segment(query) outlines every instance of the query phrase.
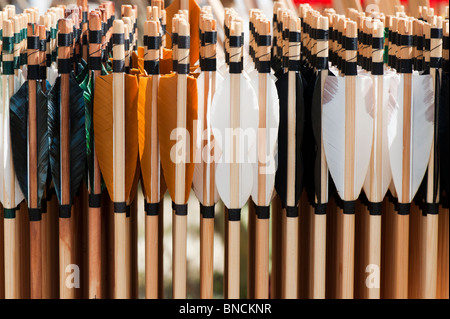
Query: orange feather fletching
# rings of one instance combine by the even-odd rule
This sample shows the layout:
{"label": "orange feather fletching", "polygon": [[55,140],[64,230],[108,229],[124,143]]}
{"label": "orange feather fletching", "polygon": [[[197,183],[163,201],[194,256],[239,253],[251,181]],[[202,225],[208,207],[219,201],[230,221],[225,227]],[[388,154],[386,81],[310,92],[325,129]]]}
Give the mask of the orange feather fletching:
{"label": "orange feather fletching", "polygon": [[[199,26],[200,8],[195,0],[189,0],[189,13],[190,35],[190,64],[193,65],[198,61],[199,57],[199,49],[200,45],[199,36]],[[167,22],[167,29],[170,33],[172,29],[172,19],[175,14],[177,14],[180,9],[180,0],[175,0],[166,8]],[[170,36],[166,36],[166,45],[168,48],[172,48],[172,44]]]}
{"label": "orange feather fletching", "polygon": [[[173,201],[175,197],[175,164],[171,159],[170,155],[172,147],[176,144],[176,140],[171,140],[171,131],[177,128],[177,95],[175,94],[177,87],[177,74],[172,74],[161,76],[160,80],[158,98],[158,125],[160,141],[160,156],[165,180]],[[197,118],[197,83],[195,77],[187,76],[187,95],[186,118],[186,128],[189,133],[189,163],[186,163],[185,170],[186,177],[185,182],[185,199],[184,203],[187,203],[191,188],[194,170],[194,165],[193,161],[195,153],[193,139],[193,126],[194,122]]]}
{"label": "orange feather fletching", "polygon": [[[151,112],[152,102],[152,88],[153,76],[141,76],[139,80],[139,89],[138,112],[139,151],[140,163],[142,174],[142,182],[147,195],[152,192],[152,182],[153,178],[151,170],[152,165],[151,160],[151,149],[153,141],[151,139],[151,126],[152,116]],[[163,182],[163,174],[160,174],[161,183],[160,188],[161,199],[165,192],[166,188]]]}
{"label": "orange feather fletching", "polygon": [[[108,191],[111,198],[114,202],[113,167],[113,106],[112,102],[113,94],[113,74],[98,77],[95,86],[94,107],[94,132],[97,154],[101,171]],[[129,75],[125,75],[125,147],[126,151],[125,158],[125,198],[129,199],[133,185],[137,168],[138,152],[137,108],[138,96],[138,84],[136,76]]]}

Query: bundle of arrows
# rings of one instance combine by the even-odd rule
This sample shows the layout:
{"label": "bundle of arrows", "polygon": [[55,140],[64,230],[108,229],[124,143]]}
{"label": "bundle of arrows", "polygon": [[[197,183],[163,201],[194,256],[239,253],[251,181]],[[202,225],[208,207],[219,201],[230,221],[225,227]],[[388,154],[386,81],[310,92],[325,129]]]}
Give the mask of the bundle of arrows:
{"label": "bundle of arrows", "polygon": [[[187,297],[261,298],[449,298],[449,31],[448,6],[442,17],[430,6],[411,7],[396,6],[390,14],[373,5],[317,10],[309,4],[294,5],[292,1],[274,1],[273,10],[224,8],[218,0],[205,1],[175,0],[166,8],[163,0],[151,0],[145,9],[130,4],[117,7],[111,0],[89,8],[87,0],[80,0],[74,5],[51,7],[44,13],[33,7],[18,13],[12,4],[0,10],[0,298],[138,298],[140,286],[146,298]],[[189,240],[194,231],[200,242],[193,258],[199,260],[199,274],[193,274],[188,262]],[[217,288],[217,241],[223,242],[223,285]],[[199,228],[188,230],[188,209],[199,212]],[[144,249],[138,251],[138,215],[143,217]],[[171,251],[163,243],[164,231],[171,224]],[[144,276],[139,277],[138,252],[145,256]],[[168,251],[172,267],[163,267]],[[198,286],[192,286],[191,275],[199,277]],[[165,277],[173,287],[164,287]]]}

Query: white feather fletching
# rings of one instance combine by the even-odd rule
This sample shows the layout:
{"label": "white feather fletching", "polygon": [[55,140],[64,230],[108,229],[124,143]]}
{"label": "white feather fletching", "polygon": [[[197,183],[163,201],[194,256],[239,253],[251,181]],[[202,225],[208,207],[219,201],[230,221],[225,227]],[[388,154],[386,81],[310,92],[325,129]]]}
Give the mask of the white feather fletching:
{"label": "white feather fletching", "polygon": [[17,71],[17,76],[14,76],[14,95],[19,90],[22,85],[26,80],[27,69],[25,65],[23,68],[23,71],[19,69]]}
{"label": "white feather fletching", "polygon": [[[391,72],[385,74],[382,76],[375,76],[372,78],[373,87],[372,91],[374,95],[374,109],[373,116],[374,120],[373,131],[374,131],[371,158],[373,158],[373,167],[369,167],[364,184],[364,190],[369,201],[372,202],[381,202],[385,195],[392,179],[392,175],[389,158],[389,152],[387,132],[388,125],[393,110],[396,106],[397,102],[397,86],[396,82],[399,79],[392,79],[399,76],[395,73]],[[381,135],[381,141],[377,141],[377,124],[379,120],[382,120]],[[378,101],[378,85],[382,84],[382,101]],[[381,176],[380,186],[377,183],[377,179],[371,180],[371,172],[373,169],[373,176]],[[381,142],[381,147],[380,154],[378,154],[376,146],[377,142]],[[382,118],[378,119],[378,107],[382,107]],[[381,163],[377,163],[378,157],[381,157]],[[381,165],[381,171],[377,170],[378,165]],[[381,191],[378,193],[378,188]]]}
{"label": "white feather fletching", "polygon": [[[14,166],[12,157],[10,129],[9,100],[10,93],[9,92],[9,86],[7,83],[3,83],[2,105],[2,117],[1,119],[2,123],[1,130],[2,128],[1,139],[2,149],[0,165],[0,175],[3,185],[3,189],[1,195],[4,208],[12,209],[16,207],[24,198],[14,171]],[[20,82],[24,79],[19,71],[20,77],[14,76],[15,93],[20,87]],[[4,75],[1,79],[6,81],[6,77]]]}
{"label": "white feather fletching", "polygon": [[410,143],[411,147],[410,161],[410,175],[409,192],[405,193],[402,188],[403,156],[403,119],[404,87],[404,75],[401,76],[398,85],[398,102],[397,107],[393,112],[388,128],[389,151],[393,180],[398,198],[400,203],[408,203],[412,201],[423,179],[427,166],[431,150],[434,127],[433,121],[434,117],[434,95],[432,79],[430,75],[420,75],[414,70],[412,77],[412,88],[411,99],[412,103],[411,118],[411,139]]}
{"label": "white feather fletching", "polygon": [[369,163],[372,143],[373,125],[373,120],[371,116],[373,105],[373,98],[371,93],[372,87],[372,81],[370,77],[366,75],[358,75],[356,80],[355,113],[355,130],[354,187],[353,192],[347,194],[344,192],[345,168],[345,146],[346,142],[345,129],[345,108],[346,104],[345,93],[345,78],[340,76],[328,76],[326,80],[323,93],[324,97],[322,122],[324,146],[325,153],[330,172],[335,184],[340,197],[345,200],[356,200],[361,190],[365,178]]}
{"label": "white feather fletching", "polygon": [[[260,202],[258,194],[259,192],[258,173],[258,160],[252,164],[253,168],[253,186],[251,195],[254,202],[260,206],[269,206],[274,190],[276,167],[275,157],[277,150],[277,141],[279,121],[279,103],[278,94],[275,83],[272,77],[268,74],[266,77],[266,121],[265,125],[266,129],[265,140],[265,147],[266,151],[262,160],[265,161],[266,166],[262,167],[265,172],[259,172],[265,176],[265,189],[264,202]],[[256,76],[251,75],[252,84],[255,90],[256,95],[259,97],[259,76],[256,71]],[[250,151],[255,153],[259,155],[258,144],[255,144],[255,148]]]}
{"label": "white feather fletching", "polygon": [[51,66],[47,68],[47,80],[52,88],[55,82],[58,75],[58,71],[55,67],[53,63]]}
{"label": "white feather fletching", "polygon": [[[207,119],[207,124],[203,121],[205,109],[205,102],[204,98],[205,92],[205,79],[204,72],[202,72],[197,79],[198,99],[198,121],[196,137],[196,150],[200,150],[196,156],[196,163],[194,167],[193,183],[192,187],[197,198],[203,205],[203,178],[204,174],[210,174],[210,171],[204,172],[204,166],[202,160],[204,155],[203,154],[202,144],[204,136],[202,136],[206,130],[211,129],[211,121],[209,117]],[[223,82],[223,77],[216,71],[216,84],[215,91],[217,91]],[[214,203],[218,202],[219,198],[216,186],[214,184]],[[211,107],[213,97],[210,95],[207,100],[207,105],[206,109],[209,110]],[[209,86],[209,92],[211,92],[211,80]],[[213,151],[217,152],[219,151],[216,147]],[[209,191],[209,187],[205,188]],[[211,115],[209,112],[207,116]],[[208,198],[209,194],[207,194]]]}
{"label": "white feather fletching", "polygon": [[[210,117],[214,135],[218,145],[222,151],[221,156],[217,165],[215,178],[218,192],[225,205],[229,208],[240,208],[245,205],[252,191],[253,175],[251,161],[253,160],[247,157],[248,151],[256,142],[256,134],[258,126],[258,102],[257,97],[251,85],[249,78],[243,74],[240,75],[240,127],[244,133],[240,135],[240,145],[241,149],[240,154],[242,160],[239,165],[239,186],[230,185],[230,165],[229,160],[231,157],[229,147],[225,147],[229,140],[230,130],[230,76],[228,73],[222,85],[215,94],[210,111],[211,113]],[[230,187],[239,187],[239,207],[231,207]]]}

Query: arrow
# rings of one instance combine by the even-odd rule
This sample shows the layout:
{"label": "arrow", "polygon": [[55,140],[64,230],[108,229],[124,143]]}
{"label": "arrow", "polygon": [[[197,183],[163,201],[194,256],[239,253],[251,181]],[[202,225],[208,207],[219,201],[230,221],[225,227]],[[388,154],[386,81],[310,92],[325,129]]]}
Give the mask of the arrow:
{"label": "arrow", "polygon": [[[397,93],[395,83],[398,82],[398,76],[391,72],[385,74],[383,61],[384,41],[384,23],[378,20],[373,21],[369,21],[364,23],[365,28],[368,22],[372,24],[370,32],[372,34],[371,55],[372,63],[370,69],[372,77],[374,101],[373,124],[373,141],[369,166],[364,184],[364,190],[369,202],[369,215],[367,240],[368,244],[367,248],[369,253],[366,263],[381,266],[381,222],[383,199],[392,180],[392,176],[389,159],[389,154],[387,134],[387,125],[390,120],[390,116],[397,103],[396,98]],[[380,299],[380,289],[367,289],[368,298],[375,299]],[[367,58],[366,63],[370,60]]]}
{"label": "arrow", "polygon": [[398,86],[398,108],[394,112],[388,127],[388,132],[390,161],[395,188],[398,195],[398,215],[397,226],[394,230],[394,267],[392,275],[396,279],[393,284],[393,298],[404,298],[408,296],[408,258],[409,236],[409,214],[410,204],[419,187],[425,173],[431,148],[433,131],[432,119],[427,115],[433,104],[433,84],[430,75],[420,75],[412,70],[412,66],[409,61],[412,57],[412,22],[399,18],[395,27],[399,34],[399,42],[395,43],[398,47],[396,58],[398,66],[397,71],[400,75],[400,82]]}
{"label": "arrow", "polygon": [[[175,0],[166,8],[167,30],[173,30],[172,24],[174,15],[179,13],[180,10],[183,11],[188,19],[189,25],[190,26],[189,33],[191,38],[190,47],[190,65],[194,65],[198,61],[199,57],[199,49],[200,45],[199,32],[198,33],[199,28],[200,8],[195,0]],[[166,42],[165,46],[168,48],[172,47],[172,39],[170,37],[166,37]]]}
{"label": "arrow", "polygon": [[243,64],[241,55],[243,42],[243,21],[235,15],[229,22],[229,38],[226,42],[229,46],[229,75],[226,76],[222,86],[216,93],[211,108],[211,123],[214,134],[222,153],[216,168],[215,178],[217,189],[221,198],[228,210],[228,256],[226,256],[226,267],[227,271],[225,284],[227,287],[226,298],[239,298],[239,284],[240,280],[239,269],[240,251],[239,247],[240,239],[240,221],[241,209],[247,201],[252,191],[253,178],[252,167],[248,157],[248,152],[254,145],[255,141],[250,139],[248,143],[248,149],[244,148],[245,136],[249,132],[257,132],[258,123],[257,98],[249,80],[242,72]]}
{"label": "arrow", "polygon": [[[441,151],[440,158],[441,163],[447,163],[449,160],[449,139],[449,110],[445,102],[449,100],[449,91],[444,89],[441,92],[441,112],[440,110],[441,115],[439,119],[439,124],[441,129],[440,134]],[[442,83],[441,87],[448,87],[449,83],[449,73],[450,69],[449,54],[449,23],[447,19],[444,23],[443,31],[444,35],[443,40],[443,64]],[[448,197],[450,193],[450,177],[448,165],[441,165],[441,200],[442,204],[448,207]]]}
{"label": "arrow", "polygon": [[282,228],[285,235],[282,244],[282,277],[281,298],[297,298],[298,246],[298,203],[302,188],[302,171],[301,148],[304,116],[303,95],[303,86],[299,71],[300,52],[301,48],[300,41],[300,18],[279,10],[277,15],[282,19],[283,37],[282,41],[283,67],[287,71],[277,80],[276,84],[280,101],[280,122],[278,136],[278,168],[275,181],[275,189],[280,197],[283,209]]}
{"label": "arrow", "polygon": [[[124,24],[122,20],[114,20],[113,26],[114,30],[112,38],[114,43],[113,60],[113,74],[98,77],[95,87],[94,106],[94,122],[95,142],[99,164],[108,192],[114,204],[114,279],[115,285],[114,298],[130,298],[129,260],[126,260],[127,250],[126,236],[127,230],[126,219],[127,203],[131,197],[133,185],[135,180],[138,151],[137,126],[137,109],[138,85],[136,77],[131,75],[125,75]],[[110,100],[114,101],[111,106]]]}
{"label": "arrow", "polygon": [[255,33],[255,51],[248,50],[254,52],[257,73],[256,78],[257,83],[254,83],[255,92],[258,97],[259,117],[258,135],[256,152],[258,160],[253,165],[253,179],[252,199],[254,203],[256,215],[255,228],[255,272],[256,276],[255,281],[255,298],[262,299],[267,299],[269,290],[269,222],[270,202],[273,196],[274,189],[276,165],[275,164],[276,144],[279,121],[279,103],[277,89],[274,81],[270,74],[270,47],[271,43],[270,28],[270,21],[263,16],[255,17],[253,24]]}
{"label": "arrow", "polygon": [[429,72],[433,82],[434,102],[433,100],[434,116],[433,123],[434,129],[426,177],[424,181],[426,188],[425,202],[427,203],[426,211],[425,232],[425,249],[422,257],[425,262],[423,272],[423,279],[421,296],[426,299],[435,299],[437,292],[437,275],[438,253],[438,231],[440,192],[440,171],[441,167],[439,158],[440,148],[439,132],[440,128],[439,121],[441,109],[440,102],[441,78],[442,70],[441,70],[443,26],[443,21],[442,17],[430,16],[429,22],[424,25],[425,38],[430,40],[429,57]]}
{"label": "arrow", "polygon": [[11,134],[17,138],[16,142],[12,145],[14,163],[17,170],[17,179],[28,204],[30,223],[30,276],[31,298],[39,300],[42,296],[42,263],[41,230],[41,202],[46,184],[48,168],[48,128],[47,124],[48,100],[42,89],[40,63],[44,54],[39,57],[40,38],[46,39],[45,26],[30,23],[27,28],[28,66],[28,79],[11,99],[10,112]]}
{"label": "arrow", "polygon": [[215,181],[216,162],[220,153],[216,146],[216,142],[212,132],[211,121],[211,107],[213,99],[217,91],[224,81],[220,73],[217,73],[216,62],[217,27],[216,20],[212,19],[211,7],[204,7],[204,11],[200,21],[201,37],[202,42],[200,62],[202,72],[197,79],[199,100],[198,109],[198,133],[197,148],[202,152],[197,155],[201,157],[201,162],[196,164],[194,171],[193,189],[200,203],[201,222],[201,252],[200,256],[201,278],[201,298],[213,298],[213,290],[214,222],[215,211],[214,208],[219,198]]}
{"label": "arrow", "polygon": [[342,236],[339,243],[342,262],[342,270],[338,279],[337,298],[353,298],[355,210],[355,202],[359,195],[365,178],[369,163],[372,143],[372,132],[373,121],[369,113],[373,105],[371,92],[372,82],[370,77],[357,73],[357,31],[356,22],[343,20],[338,18],[335,22],[339,31],[346,35],[346,42],[338,43],[338,52],[343,51],[338,59],[338,64],[345,65],[344,77],[337,75],[334,71],[332,76],[328,76],[325,83],[324,94],[323,115],[322,120],[324,148],[328,166],[340,197],[343,201]]}
{"label": "arrow", "polygon": [[17,20],[10,19],[3,21],[2,58],[3,62],[2,85],[1,89],[2,93],[1,134],[1,142],[0,189],[1,200],[3,207],[4,214],[5,276],[5,298],[20,298],[22,293],[21,290],[20,266],[19,242],[19,223],[16,217],[16,209],[24,197],[20,189],[15,172],[12,149],[10,126],[10,99],[19,87],[19,81],[14,73],[21,74],[20,70],[15,68],[17,60],[14,60],[14,50],[17,45],[14,40],[13,29]]}
{"label": "arrow", "polygon": [[94,90],[95,84],[98,78],[102,73],[103,66],[101,61],[102,51],[102,44],[101,13],[97,11],[91,11],[88,16],[89,28],[85,33],[89,35],[88,58],[88,72],[86,77],[80,85],[84,90],[85,106],[86,104],[85,113],[86,141],[88,177],[89,204],[88,219],[88,254],[90,262],[89,265],[89,298],[102,298],[102,282],[101,237],[102,229],[101,222],[102,190],[102,180],[94,138],[93,125],[93,103],[95,94]]}
{"label": "arrow", "polygon": [[70,59],[70,54],[73,44],[73,25],[71,19],[59,19],[58,24],[58,70],[59,76],[49,93],[49,117],[50,153],[49,153],[52,177],[59,203],[60,283],[60,298],[75,298],[75,290],[66,285],[66,267],[74,263],[74,253],[73,249],[74,239],[72,208],[73,199],[81,183],[83,177],[85,160],[86,155],[84,106],[83,92],[75,80]]}
{"label": "arrow", "polygon": [[89,44],[88,35],[89,27],[88,18],[89,14],[88,13],[89,9],[87,0],[77,0],[77,6],[82,8],[81,9],[81,35],[80,33],[81,40],[81,44],[82,48],[81,52],[81,56],[84,61],[88,61],[88,52]]}
{"label": "arrow", "polygon": [[313,273],[311,290],[313,298],[321,299],[325,299],[325,273],[326,267],[325,263],[326,249],[326,221],[327,223],[326,209],[329,197],[329,173],[325,155],[323,137],[322,117],[323,115],[323,94],[326,81],[329,73],[328,66],[328,30],[329,20],[332,16],[327,17],[320,16],[313,22],[317,25],[314,45],[316,52],[314,53],[316,64],[312,66],[315,68],[317,75],[312,96],[311,119],[316,148],[316,154],[314,166],[314,202],[315,209],[314,213],[313,238],[313,254],[312,269]]}
{"label": "arrow", "polygon": [[145,72],[151,76],[141,76],[139,80],[139,95],[138,114],[139,136],[139,152],[142,176],[142,181],[145,191],[145,207],[146,215],[145,219],[146,237],[146,298],[156,299],[159,295],[159,278],[158,280],[160,262],[159,249],[159,237],[160,239],[159,219],[162,218],[163,206],[161,202],[165,192],[165,185],[161,183],[161,168],[159,147],[158,120],[158,104],[159,64],[161,49],[161,37],[159,19],[159,12],[157,8],[151,17],[152,21],[147,20],[144,25],[145,29],[144,38],[144,66]]}
{"label": "arrow", "polygon": [[[186,242],[187,204],[193,177],[194,166],[193,161],[193,121],[197,119],[197,84],[195,78],[189,76],[189,26],[185,14],[181,14],[174,17],[172,24],[172,40],[177,37],[176,46],[174,50],[174,66],[178,73],[161,76],[158,94],[158,128],[160,136],[160,146],[161,162],[165,179],[172,201],[173,217],[172,221],[173,225],[173,257],[172,261],[173,283],[173,298],[182,299],[186,297]],[[172,91],[176,87],[177,91],[176,98]]]}
{"label": "arrow", "polygon": [[198,118],[196,132],[196,163],[194,168],[193,185],[193,189],[196,196],[200,203],[200,292],[200,298],[205,299],[213,299],[213,268],[214,246],[214,228],[215,206],[219,198],[215,184],[215,175],[216,159],[218,155],[215,151],[215,142],[211,127],[211,103],[218,88],[222,85],[223,79],[216,71],[216,45],[217,41],[216,20],[213,19],[208,7],[203,7],[200,18],[200,37],[202,46],[200,48],[200,59],[201,73],[197,79],[198,95]]}

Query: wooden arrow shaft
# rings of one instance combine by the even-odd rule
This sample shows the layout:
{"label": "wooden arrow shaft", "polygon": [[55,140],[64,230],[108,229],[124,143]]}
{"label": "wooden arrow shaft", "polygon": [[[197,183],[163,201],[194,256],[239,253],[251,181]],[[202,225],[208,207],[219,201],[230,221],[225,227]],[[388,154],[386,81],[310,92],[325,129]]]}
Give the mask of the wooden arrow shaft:
{"label": "wooden arrow shaft", "polygon": [[173,299],[186,299],[186,282],[187,270],[186,266],[187,260],[186,261],[187,237],[187,215],[183,216],[173,213],[173,217],[172,221],[173,225],[172,237],[173,243],[173,261],[172,265],[173,269],[172,285],[173,289]]}
{"label": "wooden arrow shaft", "polygon": [[287,217],[285,212],[283,212],[282,223],[282,234],[285,234],[282,239],[282,281],[281,298],[286,299],[297,299],[298,295],[298,257],[299,251],[298,242],[299,226],[298,217]]}
{"label": "wooden arrow shaft", "polygon": [[[101,216],[102,214],[101,207],[89,207],[88,220],[88,242],[89,270],[89,298],[102,298],[102,262],[101,253],[102,255],[101,242],[102,225]],[[89,189],[91,195],[101,195],[101,174],[94,140],[93,144],[93,187]],[[101,18],[99,14],[95,12],[91,12],[89,16],[89,30],[100,32],[101,30]],[[100,43],[89,43],[89,57],[101,58],[102,51]],[[98,78],[101,74],[101,70],[94,70],[92,79],[93,83],[92,87],[94,87]],[[88,44],[83,42],[83,57],[87,60],[87,53]],[[88,23],[83,23],[83,34],[88,34]]]}
{"label": "wooden arrow shaft", "polygon": [[[209,299],[213,298],[213,264],[214,242],[214,218],[206,218],[200,217],[200,239],[201,243],[200,250],[200,297]],[[209,133],[210,128],[207,126],[209,122],[207,116],[207,107],[215,92],[216,80],[216,72],[204,72],[204,106],[205,106],[203,119],[204,129],[208,130],[208,134],[207,139],[202,140],[202,149],[209,148],[213,142],[213,136]],[[214,181],[215,167],[214,161],[212,163],[209,152],[207,155],[207,160],[203,162],[202,166],[203,172],[203,204],[206,206],[210,206],[215,204],[214,196],[215,196],[215,185]]]}
{"label": "wooden arrow shaft", "polygon": [[326,214],[321,215],[315,214],[311,217],[313,218],[313,223],[312,238],[314,247],[313,252],[311,258],[311,268],[312,274],[310,277],[310,290],[309,297],[315,299],[325,299],[325,295],[326,273],[326,226],[327,218]]}
{"label": "wooden arrow shaft", "polygon": [[159,136],[157,126],[157,101],[158,95],[159,75],[152,75],[152,100],[151,113],[152,111],[151,136],[152,143],[151,148],[151,168],[152,188],[150,194],[149,202],[154,203],[159,202],[161,197],[160,192],[160,170],[161,166],[160,161]]}
{"label": "wooden arrow shaft", "polygon": [[[325,282],[326,266],[325,262],[326,258],[326,225],[327,219],[326,215],[320,215],[314,214],[313,219],[313,230],[312,228],[313,248],[312,264],[311,268],[314,274],[310,277],[312,281],[310,284],[310,296],[315,299],[325,299]],[[320,184],[321,189],[320,192],[320,198],[315,199],[321,203],[328,203],[328,166],[326,160],[322,133],[320,139],[320,171],[321,169],[320,176],[321,177]],[[328,69],[319,71],[321,81],[320,85],[322,94],[323,94],[326,78],[328,74]]]}
{"label": "wooden arrow shaft", "polygon": [[5,258],[4,262],[5,276],[5,298],[10,299],[15,299],[22,298],[21,285],[20,260],[20,254],[19,247],[21,239],[18,219],[17,217],[10,219],[4,219],[4,254]]}
{"label": "wooden arrow shaft", "polygon": [[228,221],[228,235],[227,239],[228,243],[228,258],[226,259],[228,272],[227,277],[227,294],[224,298],[231,299],[240,299],[240,234],[240,221]]}
{"label": "wooden arrow shaft", "polygon": [[214,241],[214,218],[206,218],[200,217],[200,243],[201,241],[200,250],[200,298],[205,299],[205,298],[210,299],[213,297],[213,271],[214,261],[213,257]]}
{"label": "wooden arrow shaft", "polygon": [[[29,127],[28,135],[29,141],[28,147],[29,157],[28,163],[29,191],[29,207],[35,209],[38,207],[37,182],[37,128],[36,95],[36,80],[28,80],[29,88]],[[42,258],[41,235],[41,221],[30,221],[30,274],[31,296],[32,299],[40,299],[42,296]]]}
{"label": "wooden arrow shaft", "polygon": [[145,216],[145,244],[145,262],[146,266],[145,277],[146,286],[145,295],[147,299],[157,299],[159,296],[158,286],[159,278],[158,280],[159,272],[159,259],[162,257],[158,255],[159,241],[159,236],[158,219],[161,217],[156,215],[157,216]]}
{"label": "wooden arrow shaft", "polygon": [[[114,141],[113,156],[113,168],[114,202],[122,205],[126,203],[125,186],[125,103],[125,74],[120,70],[113,70],[113,137]],[[129,252],[128,243],[129,243],[127,234],[129,234],[125,212],[114,212],[114,250],[115,254],[114,263],[114,298],[119,299],[130,298],[131,290],[130,275],[130,259],[126,257]],[[125,50],[123,41],[119,41],[113,44],[113,58],[116,63],[123,63],[125,58]],[[120,20],[115,20],[113,25],[114,33],[117,38],[124,37],[124,23]]]}
{"label": "wooden arrow shaft", "polygon": [[255,229],[256,236],[255,249],[255,299],[267,299],[269,296],[269,233],[270,219],[262,219],[256,218]]}
{"label": "wooden arrow shaft", "polygon": [[[209,121],[207,115],[208,115],[206,107],[212,99],[215,93],[216,79],[216,72],[204,72],[204,107],[205,105],[203,120],[204,125],[202,130],[207,130],[207,138],[205,139],[202,138],[202,150],[210,150],[211,147],[214,140],[210,127],[208,125]],[[202,154],[202,157],[206,155],[206,158],[202,165],[203,173],[203,205],[208,206],[214,205],[215,188],[214,186],[215,164],[209,152],[205,153],[207,154]]]}
{"label": "wooden arrow shaft", "polygon": [[[69,205],[70,203],[70,119],[70,105],[69,98],[70,86],[69,82],[70,78],[70,73],[65,73],[60,75],[61,84],[60,89],[60,157],[60,179],[61,191],[60,205]],[[73,248],[74,237],[73,228],[73,207],[71,207],[71,218],[59,218],[59,248],[60,278],[60,297],[63,299],[71,299],[75,298],[75,289],[66,284],[66,270],[68,266],[74,264],[74,256],[75,252]],[[59,34],[70,34],[73,30],[71,20],[60,20],[58,27]],[[58,57],[61,59],[68,59],[72,53],[72,46],[58,46]]]}
{"label": "wooden arrow shaft", "polygon": [[345,99],[346,103],[345,110],[345,164],[344,194],[344,200],[353,200],[354,195],[355,167],[355,120],[356,102],[355,104],[356,90],[356,76],[345,76]]}

